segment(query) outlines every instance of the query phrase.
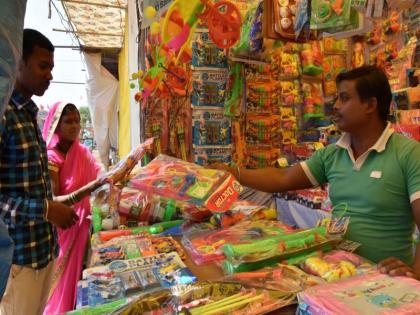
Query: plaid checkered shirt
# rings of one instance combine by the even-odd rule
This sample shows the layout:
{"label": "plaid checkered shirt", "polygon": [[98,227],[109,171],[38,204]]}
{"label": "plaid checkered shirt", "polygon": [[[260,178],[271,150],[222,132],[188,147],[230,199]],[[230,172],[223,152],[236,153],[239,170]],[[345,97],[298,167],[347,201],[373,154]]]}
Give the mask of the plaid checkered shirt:
{"label": "plaid checkered shirt", "polygon": [[15,91],[3,116],[0,135],[0,216],[8,227],[9,234],[14,242],[13,264],[39,269],[44,267],[57,256],[58,250],[55,228],[43,218],[46,204],[46,199],[52,200],[51,185],[48,170],[48,163],[46,147],[36,120],[38,109],[33,100],[25,101],[21,95]]}

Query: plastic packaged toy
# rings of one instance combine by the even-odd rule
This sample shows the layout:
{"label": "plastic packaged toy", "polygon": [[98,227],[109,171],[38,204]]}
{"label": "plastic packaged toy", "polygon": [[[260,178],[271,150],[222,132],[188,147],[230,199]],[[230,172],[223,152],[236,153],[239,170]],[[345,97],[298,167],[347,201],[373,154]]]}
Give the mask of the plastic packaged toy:
{"label": "plastic packaged toy", "polygon": [[324,80],[324,92],[325,96],[334,96],[337,92],[335,79],[337,75],[341,72],[346,70],[346,59],[344,55],[328,55],[323,57]]}
{"label": "plastic packaged toy", "polygon": [[280,105],[285,106],[293,106],[293,105],[301,103],[301,97],[299,92],[300,90],[299,81],[297,80],[290,80],[292,81],[287,80],[281,81],[279,81],[280,87]]}
{"label": "plastic packaged toy", "polygon": [[206,169],[200,166],[167,156],[160,155],[143,168],[142,172],[130,180],[129,186],[159,195],[194,204],[207,207],[210,211],[223,212],[229,209],[230,205],[237,199],[242,187],[231,175],[223,171],[210,169]]}
{"label": "plastic packaged toy", "polygon": [[177,253],[173,252],[165,254],[158,254],[153,256],[141,257],[135,259],[123,260],[116,260],[106,265],[97,266],[88,268],[83,271],[82,278],[84,280],[90,279],[93,276],[99,274],[110,274],[115,275],[119,273],[131,270],[140,269],[150,269],[156,264],[162,261],[167,261],[172,262],[177,264],[181,267],[185,267],[185,265],[180,258]]}
{"label": "plastic packaged toy", "polygon": [[231,142],[231,120],[223,115],[223,109],[214,109],[208,107],[204,109],[194,109],[192,114],[193,140],[193,144],[202,146],[209,145],[215,146],[225,145],[229,145]]}
{"label": "plastic packaged toy", "polygon": [[365,315],[371,314],[384,315],[399,315],[416,314],[420,308],[420,301],[419,297],[420,287],[420,281],[406,277],[392,277],[374,272],[341,281],[322,285],[307,289],[303,292],[299,294],[299,314],[325,315],[342,314],[354,315],[358,314]]}
{"label": "plastic packaged toy", "polygon": [[233,204],[230,210],[224,213],[214,214],[210,221],[214,224],[223,228],[228,228],[228,227],[236,224],[241,221],[248,220],[256,221],[257,220],[275,220],[277,217],[277,213],[276,209],[268,208],[261,206],[255,204],[247,201],[238,201]]}
{"label": "plastic packaged toy", "polygon": [[224,281],[244,284],[250,286],[285,292],[297,293],[308,287],[325,283],[322,279],[308,274],[295,266],[278,264],[278,265],[272,267],[268,267],[258,270],[250,272],[238,272],[224,278]]}
{"label": "plastic packaged toy", "polygon": [[322,74],[323,70],[322,63],[323,58],[323,54],[321,49],[320,42],[316,41],[312,41],[309,43],[304,43],[301,52],[302,75],[303,74],[312,76],[316,76]]}
{"label": "plastic packaged toy", "polygon": [[218,47],[212,42],[209,35],[208,30],[204,29],[197,29],[193,36],[192,45],[192,65],[195,67],[204,67],[227,68],[227,55],[225,50]]}
{"label": "plastic packaged toy", "polygon": [[108,265],[86,269],[84,272],[84,280],[79,283],[78,290],[78,297],[83,300],[87,298],[89,306],[106,303],[137,293],[140,290],[143,294],[152,290],[163,290],[172,286],[190,284],[196,281],[196,278],[180,259],[176,253],[171,253],[141,258],[115,261]]}
{"label": "plastic packaged toy", "polygon": [[[247,6],[246,13],[244,15],[243,22],[241,28],[241,32],[240,39],[236,45],[232,49],[235,55],[245,54],[250,51],[250,39],[251,27],[253,23],[255,16],[255,12],[257,8],[257,1],[247,1]],[[262,42],[262,35],[261,40]],[[262,32],[262,30],[259,31]]]}
{"label": "plastic packaged toy", "polygon": [[263,25],[262,21],[263,17],[263,13],[264,1],[260,1],[254,12],[252,21],[249,32],[249,41],[250,52],[254,53],[258,53],[262,51],[263,45]]}
{"label": "plastic packaged toy", "polygon": [[273,166],[275,162],[281,155],[280,149],[272,148],[261,148],[249,146],[248,145],[247,150],[248,162],[247,167],[252,168],[261,168]]}
{"label": "plastic packaged toy", "polygon": [[183,315],[188,314],[198,315],[196,314],[230,314],[234,315],[245,314],[251,315],[264,314],[285,306],[291,304],[296,295],[277,291],[249,288],[239,284],[218,282],[200,282],[186,285],[179,285],[156,292],[143,295],[132,302],[119,308],[115,314],[139,314],[152,315],[179,314]]}
{"label": "plastic packaged toy", "polygon": [[299,55],[295,53],[293,53],[281,52],[278,56],[279,61],[278,63],[279,75],[279,79],[286,79],[295,78],[299,76],[301,72]]}
{"label": "plastic packaged toy", "polygon": [[186,311],[182,311],[178,314],[184,315],[217,314],[224,314],[241,315],[239,314],[255,315],[268,313],[277,309],[293,303],[294,295],[292,294],[279,294],[275,292],[270,292],[266,290],[246,289],[232,296],[225,296],[219,301],[207,300],[203,305],[190,303],[191,307],[186,307]]}
{"label": "plastic packaged toy", "polygon": [[[220,3],[209,1],[203,1],[199,0],[187,1],[178,0],[173,2],[166,13],[162,29],[162,39],[166,42],[168,47],[180,52],[184,51],[189,45],[191,41],[191,36],[200,20],[206,24],[209,30],[209,35],[212,41],[220,48],[228,48],[234,45],[240,37],[241,15],[239,10],[232,2],[226,1]],[[180,27],[178,32],[172,28],[168,28],[168,21],[175,16],[179,22]]]}
{"label": "plastic packaged toy", "polygon": [[172,220],[174,221],[169,221],[157,223],[149,226],[140,226],[129,228],[124,227],[123,225],[121,229],[115,230],[102,231],[92,236],[92,244],[100,244],[119,237],[124,236],[129,236],[138,234],[142,234],[143,232],[147,232],[153,234],[158,234],[164,231],[165,229],[182,224],[185,221],[181,220]]}
{"label": "plastic packaged toy", "polygon": [[303,111],[305,119],[310,118],[322,118],[324,115],[323,106],[324,102],[321,82],[302,82],[303,102]]}
{"label": "plastic packaged toy", "polygon": [[243,263],[244,262],[254,262],[261,261],[278,256],[285,255],[298,252],[327,242],[327,237],[326,228],[322,227],[317,227],[319,228],[310,229],[284,235],[279,235],[263,239],[253,241],[252,243],[240,244],[225,244],[222,249],[224,254],[230,261]]}
{"label": "plastic packaged toy", "polygon": [[279,34],[282,39],[289,40],[295,40],[296,36],[295,35],[295,27],[294,23],[296,19],[296,13],[297,9],[295,0],[291,0],[287,1],[272,1],[273,5],[274,21],[274,29],[277,34]]}
{"label": "plastic packaged toy", "polygon": [[333,38],[334,37],[326,37],[328,38],[323,38],[324,52],[326,54],[335,54],[340,53],[345,54],[348,52],[349,48],[349,40],[347,39],[342,39],[338,40]]}
{"label": "plastic packaged toy", "polygon": [[141,221],[145,221],[145,222],[149,221],[149,214],[145,215],[146,210],[150,208],[150,195],[144,192],[139,191],[139,190],[128,187],[124,187],[121,192],[119,206],[119,213],[124,215],[135,220]]}
{"label": "plastic packaged toy", "polygon": [[150,233],[142,232],[136,235],[129,235],[115,238],[109,241],[103,243],[95,242],[92,243],[92,252],[90,266],[106,265],[115,260],[130,259],[147,256],[152,256],[158,254],[158,251],[153,247]]}
{"label": "plastic packaged toy", "polygon": [[279,144],[280,138],[281,137],[280,130],[280,116],[273,116],[275,115],[267,116],[251,115],[247,115],[246,122],[246,140],[248,144],[268,143],[272,145]]}
{"label": "plastic packaged toy", "polygon": [[199,165],[204,166],[217,162],[222,163],[230,163],[232,158],[232,148],[231,144],[226,146],[194,146],[193,150],[194,156],[194,162]]}
{"label": "plastic packaged toy", "polygon": [[153,246],[159,254],[166,253],[176,252],[182,260],[186,258],[184,250],[176,240],[170,236],[159,236],[157,235],[152,237],[152,242]]}
{"label": "plastic packaged toy", "polygon": [[193,68],[193,91],[191,97],[191,103],[195,106],[210,106],[223,107],[225,99],[226,86],[227,82],[227,77],[228,73],[226,69],[204,68]]}
{"label": "plastic packaged toy", "polygon": [[246,111],[249,114],[274,114],[278,112],[279,86],[277,81],[271,80],[247,80]]}
{"label": "plastic packaged toy", "polygon": [[197,233],[185,233],[182,242],[185,248],[194,262],[199,265],[221,260],[225,259],[220,248],[226,244],[250,243],[255,240],[275,235],[280,235],[291,232],[292,228],[280,222],[263,220],[257,221],[242,221],[228,228],[214,231],[205,231]]}
{"label": "plastic packaged toy", "polygon": [[118,300],[124,297],[124,291],[123,286],[120,279],[112,277],[108,275],[96,275],[91,277],[86,281],[87,291],[88,305],[91,306],[107,303]]}
{"label": "plastic packaged toy", "polygon": [[311,274],[321,277],[327,281],[332,282],[365,273],[373,268],[373,265],[361,257],[355,254],[343,251],[334,251],[322,255],[320,258],[316,256],[307,258],[302,265],[303,270]]}
{"label": "plastic packaged toy", "polygon": [[350,23],[351,0],[315,0],[311,2],[311,23],[310,21],[311,29],[317,30],[346,25]]}
{"label": "plastic packaged toy", "polygon": [[224,115],[228,117],[236,117],[240,116],[241,112],[241,107],[243,99],[244,83],[243,72],[241,63],[236,63],[230,67],[229,72],[229,77],[227,85],[227,94],[225,103],[224,108]]}
{"label": "plastic packaged toy", "polygon": [[362,66],[366,63],[365,58],[365,45],[363,41],[357,41],[353,43],[352,62],[352,68],[357,68]]}

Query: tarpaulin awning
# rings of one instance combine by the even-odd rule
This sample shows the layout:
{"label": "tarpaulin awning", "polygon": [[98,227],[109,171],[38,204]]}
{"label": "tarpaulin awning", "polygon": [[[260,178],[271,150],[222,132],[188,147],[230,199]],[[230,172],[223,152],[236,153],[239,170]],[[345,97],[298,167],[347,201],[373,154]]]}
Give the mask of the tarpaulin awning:
{"label": "tarpaulin awning", "polygon": [[125,19],[127,4],[127,0],[61,0],[68,18],[74,29],[75,34],[80,41],[82,46],[86,48],[98,48],[102,49],[111,48],[122,48],[124,36]]}

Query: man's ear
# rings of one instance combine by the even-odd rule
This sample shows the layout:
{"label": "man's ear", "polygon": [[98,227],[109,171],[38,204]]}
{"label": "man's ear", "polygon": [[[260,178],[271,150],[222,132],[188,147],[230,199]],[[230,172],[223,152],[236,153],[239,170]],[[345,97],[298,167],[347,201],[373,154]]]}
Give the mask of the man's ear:
{"label": "man's ear", "polygon": [[367,113],[373,113],[378,111],[378,105],[377,98],[375,97],[370,97],[367,102]]}

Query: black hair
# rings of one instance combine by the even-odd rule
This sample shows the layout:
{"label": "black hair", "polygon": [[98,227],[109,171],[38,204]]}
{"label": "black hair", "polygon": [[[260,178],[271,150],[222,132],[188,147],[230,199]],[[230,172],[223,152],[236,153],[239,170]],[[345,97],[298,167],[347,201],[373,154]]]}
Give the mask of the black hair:
{"label": "black hair", "polygon": [[63,110],[60,117],[59,121],[56,128],[54,132],[57,133],[58,129],[58,127],[62,122],[64,116],[72,112],[77,112],[80,119],[80,113],[76,106],[75,105],[71,103],[67,103],[63,109]]}
{"label": "black hair", "polygon": [[31,29],[24,29],[23,32],[23,40],[22,59],[26,62],[33,52],[36,46],[43,48],[51,52],[54,52],[54,47],[50,40],[41,33],[38,31]]}
{"label": "black hair", "polygon": [[356,89],[361,100],[366,101],[372,97],[376,98],[378,106],[378,114],[382,121],[387,121],[388,119],[392,97],[391,89],[387,78],[383,70],[375,66],[363,66],[352,70],[338,74],[336,81],[337,85],[343,81],[350,80],[356,80]]}
{"label": "black hair", "polygon": [[66,104],[62,112],[61,117],[62,117],[70,113],[71,112],[75,112],[79,113],[79,117],[80,115],[80,114],[77,108],[74,104],[70,103],[69,103],[67,104]]}

